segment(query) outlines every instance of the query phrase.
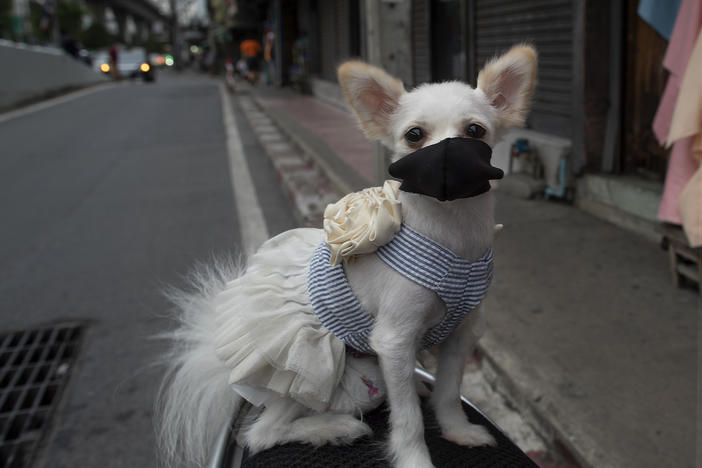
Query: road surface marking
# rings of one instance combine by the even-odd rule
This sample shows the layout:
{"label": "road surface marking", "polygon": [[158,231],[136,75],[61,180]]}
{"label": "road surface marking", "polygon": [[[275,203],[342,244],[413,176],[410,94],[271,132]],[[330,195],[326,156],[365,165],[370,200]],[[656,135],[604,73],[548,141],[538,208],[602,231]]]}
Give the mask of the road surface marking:
{"label": "road surface marking", "polygon": [[269,237],[267,228],[250,173],[233,112],[231,100],[224,84],[219,83],[219,87],[222,105],[223,118],[225,127],[227,148],[228,151],[231,179],[236,209],[238,213],[243,253],[252,254]]}
{"label": "road surface marking", "polygon": [[105,83],[76,91],[21,108],[0,114],[0,123],[48,108],[74,100],[102,90],[111,88],[117,85],[116,83]]}

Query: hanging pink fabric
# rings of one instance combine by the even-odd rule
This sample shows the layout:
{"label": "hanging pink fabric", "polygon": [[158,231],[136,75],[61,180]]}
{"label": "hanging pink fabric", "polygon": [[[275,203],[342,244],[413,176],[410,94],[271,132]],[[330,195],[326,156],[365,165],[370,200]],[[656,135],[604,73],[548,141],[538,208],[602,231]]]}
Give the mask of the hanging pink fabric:
{"label": "hanging pink fabric", "polygon": [[[702,87],[699,80],[702,75],[702,30],[698,35],[696,43],[687,65],[673,115],[668,141],[675,144],[684,139],[691,141],[688,155],[699,164],[702,160]],[[685,184],[679,196],[678,208],[684,231],[691,247],[702,247],[702,165]]]}
{"label": "hanging pink fabric", "polygon": [[698,164],[692,156],[692,147],[693,137],[687,137],[676,142],[673,146],[669,159],[668,170],[666,176],[663,195],[658,212],[658,216],[661,220],[677,224],[682,224],[682,219],[678,207],[681,192],[688,183],[698,168]]}
{"label": "hanging pink fabric", "polygon": [[[702,25],[702,2],[698,0],[683,0],[666,53],[663,64],[671,72],[653,123],[654,133],[661,144],[665,144],[668,138],[676,102],[686,68]],[[699,166],[692,156],[691,152],[692,138],[686,138],[677,141],[674,145],[670,156],[662,200],[659,207],[658,216],[661,220],[681,225],[681,220],[678,205],[680,194]]]}
{"label": "hanging pink fabric", "polygon": [[700,79],[702,75],[702,29],[699,34],[694,48],[690,56],[681,84],[674,111],[670,128],[667,139],[667,144],[669,145],[683,138],[691,136],[696,137],[692,149],[694,157],[698,160],[702,160],[702,83]]}
{"label": "hanging pink fabric", "polygon": [[702,165],[681,192],[679,207],[685,234],[691,247],[702,247]]}

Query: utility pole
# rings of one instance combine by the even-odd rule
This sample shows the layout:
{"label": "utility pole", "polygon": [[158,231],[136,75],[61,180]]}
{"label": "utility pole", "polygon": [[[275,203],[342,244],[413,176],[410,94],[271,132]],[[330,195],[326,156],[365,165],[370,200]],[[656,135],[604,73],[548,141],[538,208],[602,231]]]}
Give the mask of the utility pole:
{"label": "utility pole", "polygon": [[29,2],[26,0],[12,0],[12,17],[11,28],[12,36],[19,42],[28,40],[28,36],[31,30],[29,19]]}
{"label": "utility pole", "polygon": [[364,0],[363,7],[365,30],[365,35],[364,39],[366,56],[369,62],[384,69],[407,84],[413,82],[412,70],[411,21],[411,0]]}
{"label": "utility pole", "polygon": [[[363,23],[365,27],[363,33],[363,42],[367,61],[384,69],[407,84],[412,82],[411,11],[411,0],[364,0],[362,4]],[[381,144],[376,142],[373,147],[376,164],[375,175],[376,183],[382,185],[383,181],[390,177],[386,170],[390,163],[390,152]]]}
{"label": "utility pole", "polygon": [[181,70],[181,59],[179,39],[179,29],[177,9],[176,0],[171,0],[169,1],[171,12],[171,32],[172,54],[174,58],[174,65],[176,70]]}

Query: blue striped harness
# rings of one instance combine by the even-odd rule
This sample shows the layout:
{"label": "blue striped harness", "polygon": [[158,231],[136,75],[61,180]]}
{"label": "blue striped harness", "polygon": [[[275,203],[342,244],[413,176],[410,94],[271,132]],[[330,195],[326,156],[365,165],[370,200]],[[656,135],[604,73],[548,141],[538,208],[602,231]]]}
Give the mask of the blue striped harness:
{"label": "blue striped harness", "polygon": [[[441,321],[426,332],[421,341],[422,348],[428,348],[444,341],[472,309],[478,306],[485,296],[492,277],[493,265],[493,252],[491,248],[474,263],[458,257],[454,253],[403,224],[401,229],[390,242],[377,250],[376,255],[389,266],[411,280],[437,293],[448,308]],[[322,325],[349,346],[362,353],[375,354],[368,341],[375,319],[365,312],[350,286],[341,264],[332,266],[330,262],[331,252],[325,243],[321,243],[311,258],[308,277],[308,292],[312,306]]]}

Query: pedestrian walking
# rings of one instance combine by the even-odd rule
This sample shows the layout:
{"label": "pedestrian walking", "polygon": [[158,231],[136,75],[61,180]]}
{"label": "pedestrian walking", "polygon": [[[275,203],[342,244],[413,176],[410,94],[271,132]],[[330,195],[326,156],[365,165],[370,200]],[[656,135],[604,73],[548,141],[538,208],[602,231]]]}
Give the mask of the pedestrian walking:
{"label": "pedestrian walking", "polygon": [[248,39],[241,42],[240,49],[243,57],[245,58],[248,70],[247,75],[247,80],[254,86],[258,81],[260,73],[260,68],[259,55],[261,51],[261,44],[255,39]]}
{"label": "pedestrian walking", "polygon": [[117,63],[118,65],[118,50],[116,45],[112,44],[109,49],[110,65],[110,72],[114,80],[119,80],[120,78]]}

